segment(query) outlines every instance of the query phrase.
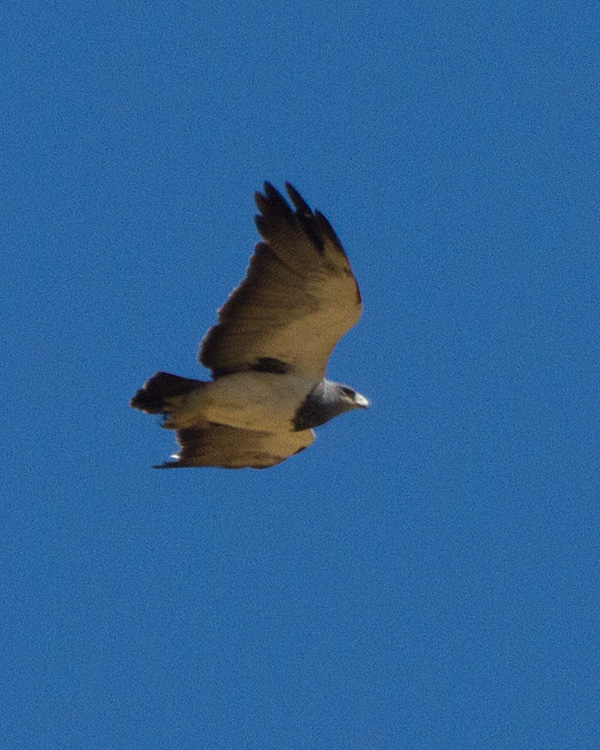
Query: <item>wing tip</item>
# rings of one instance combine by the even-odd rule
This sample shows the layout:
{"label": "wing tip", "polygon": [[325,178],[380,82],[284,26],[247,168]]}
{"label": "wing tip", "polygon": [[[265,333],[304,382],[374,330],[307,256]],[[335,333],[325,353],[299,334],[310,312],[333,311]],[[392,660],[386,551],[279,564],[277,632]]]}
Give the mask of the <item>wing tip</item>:
{"label": "wing tip", "polygon": [[263,192],[255,191],[254,196],[255,203],[261,214],[255,217],[259,234],[261,231],[258,224],[259,220],[267,220],[275,216],[285,217],[288,221],[294,216],[293,212],[289,204],[280,192],[269,182],[265,181],[263,184]]}
{"label": "wing tip", "polygon": [[310,207],[301,195],[288,180],[284,184],[286,191],[296,211],[307,216],[313,216],[314,214]]}

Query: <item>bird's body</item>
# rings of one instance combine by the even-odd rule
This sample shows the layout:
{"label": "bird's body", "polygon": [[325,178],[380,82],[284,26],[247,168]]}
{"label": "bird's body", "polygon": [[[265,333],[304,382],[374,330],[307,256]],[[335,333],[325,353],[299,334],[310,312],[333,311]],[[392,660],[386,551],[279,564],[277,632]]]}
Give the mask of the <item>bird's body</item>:
{"label": "bird's body", "polygon": [[304,378],[292,375],[285,377],[279,374],[253,371],[245,371],[220,377],[211,382],[205,383],[172,401],[169,411],[169,416],[164,422],[165,427],[175,429],[191,427],[198,421],[214,422],[238,428],[269,432],[292,431],[297,405],[305,400],[315,384]]}
{"label": "bird's body", "polygon": [[256,246],[246,277],[219,312],[219,322],[208,331],[199,354],[200,362],[213,371],[213,381],[205,382],[160,372],[153,376],[132,399],[131,406],[147,413],[163,413],[163,427],[176,430],[181,450],[175,461],[162,464],[160,468],[206,466],[263,468],[280,462],[308,446],[314,439],[313,428],[353,408],[366,408],[368,400],[346,386],[323,379],[327,360],[338,339],[359,319],[361,308],[360,294],[343,249],[328,221],[318,212],[313,213],[293,187],[285,184],[296,211],[266,182],[264,195],[256,193],[256,202],[262,214],[255,218],[263,241]]}

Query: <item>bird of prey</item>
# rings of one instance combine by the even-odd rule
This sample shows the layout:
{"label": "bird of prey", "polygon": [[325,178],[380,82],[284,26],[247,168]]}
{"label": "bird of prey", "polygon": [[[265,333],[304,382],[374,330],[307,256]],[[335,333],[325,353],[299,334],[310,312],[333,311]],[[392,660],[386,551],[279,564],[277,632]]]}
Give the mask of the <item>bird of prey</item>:
{"label": "bird of prey", "polygon": [[339,339],[358,321],[361,311],[361,295],[344,250],[328,220],[318,211],[313,211],[289,182],[285,185],[292,207],[270,183],[264,183],[264,193],[254,194],[260,214],[254,219],[262,241],[256,244],[245,278],[218,312],[218,323],[209,330],[200,346],[199,361],[212,372],[212,381],[204,382],[163,372],[156,373],[131,399],[131,406],[146,413],[163,415],[162,427],[175,430],[180,452],[156,468],[200,467],[243,468],[265,468],[277,464],[308,447],[315,437],[312,429],[345,412],[369,406],[366,398],[345,385],[324,379],[328,358]]}

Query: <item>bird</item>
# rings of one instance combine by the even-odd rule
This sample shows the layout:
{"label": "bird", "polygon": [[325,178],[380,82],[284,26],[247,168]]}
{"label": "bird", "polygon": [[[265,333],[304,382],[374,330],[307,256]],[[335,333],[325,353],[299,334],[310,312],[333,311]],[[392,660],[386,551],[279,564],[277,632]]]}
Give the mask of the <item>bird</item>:
{"label": "bird", "polygon": [[261,191],[253,195],[259,212],[254,219],[261,240],[256,244],[245,277],[218,312],[217,323],[208,330],[200,346],[198,361],[211,371],[212,381],[205,382],[160,371],[150,378],[129,402],[132,408],[151,414],[162,414],[162,427],[175,431],[180,452],[155,468],[213,467],[233,469],[271,467],[304,450],[315,440],[314,428],[345,412],[369,407],[369,400],[347,385],[324,379],[329,356],[340,338],[359,321],[362,307],[361,294],[342,244],[324,214],[312,210],[291,183],[285,182],[289,202],[267,181]]}

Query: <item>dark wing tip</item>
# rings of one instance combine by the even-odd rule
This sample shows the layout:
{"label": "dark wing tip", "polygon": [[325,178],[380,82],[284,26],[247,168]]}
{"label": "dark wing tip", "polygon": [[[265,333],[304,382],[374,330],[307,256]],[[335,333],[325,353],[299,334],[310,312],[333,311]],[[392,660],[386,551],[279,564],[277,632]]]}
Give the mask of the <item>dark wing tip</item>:
{"label": "dark wing tip", "polygon": [[256,227],[261,237],[268,242],[273,233],[274,227],[283,222],[291,226],[298,224],[320,253],[324,253],[324,243],[327,239],[339,253],[347,260],[346,253],[340,240],[327,218],[318,210],[313,211],[293,185],[288,180],[284,184],[292,206],[270,182],[265,181],[263,187],[264,194],[257,191],[254,196],[256,204],[260,212],[255,218]]}
{"label": "dark wing tip", "polygon": [[259,210],[263,215],[272,214],[282,214],[291,217],[293,213],[287,201],[275,187],[269,182],[265,182],[263,186],[263,193],[256,191],[254,194],[254,200]]}
{"label": "dark wing tip", "polygon": [[[254,195],[255,202],[260,210],[264,213],[265,209],[269,210],[269,205],[282,209],[287,209],[287,212],[291,213],[291,208],[283,195],[269,182],[266,181],[263,184],[263,193],[256,191]],[[299,193],[290,182],[286,181],[284,184],[286,191],[293,205],[297,212],[309,216],[313,216],[313,211]]]}
{"label": "dark wing tip", "polygon": [[254,200],[257,207],[263,213],[267,204],[267,199],[260,191],[255,191],[254,196]]}
{"label": "dark wing tip", "polygon": [[314,214],[316,222],[322,233],[329,236],[329,238],[343,254],[346,258],[346,254],[343,248],[343,246],[335,231],[328,220],[320,211],[316,210]]}
{"label": "dark wing tip", "polygon": [[[260,211],[264,213],[270,209],[279,209],[289,214],[293,213],[292,209],[283,195],[269,182],[265,181],[263,184],[263,193],[256,191],[254,195],[255,202]],[[286,181],[284,185],[293,206],[298,214],[310,217],[315,215],[310,207],[290,182]]]}
{"label": "dark wing tip", "polygon": [[285,182],[285,188],[294,206],[298,212],[308,216],[312,216],[313,212],[306,202],[295,188],[289,182]]}
{"label": "dark wing tip", "polygon": [[289,207],[285,199],[277,189],[269,182],[265,182],[263,186],[264,196],[265,194],[266,201],[271,202],[280,206],[283,204],[289,211]]}
{"label": "dark wing tip", "polygon": [[317,235],[325,235],[345,254],[343,247],[335,231],[325,216],[318,210],[313,211],[300,194],[290,182],[285,182],[285,188],[299,216],[309,219],[308,225],[314,234],[314,228],[318,229]]}

